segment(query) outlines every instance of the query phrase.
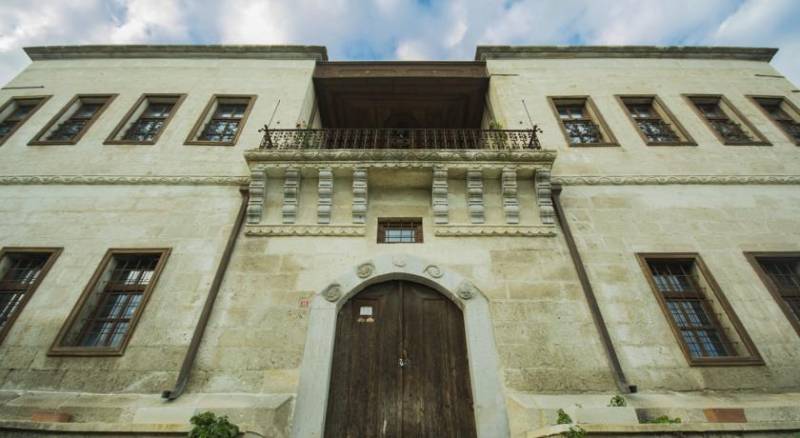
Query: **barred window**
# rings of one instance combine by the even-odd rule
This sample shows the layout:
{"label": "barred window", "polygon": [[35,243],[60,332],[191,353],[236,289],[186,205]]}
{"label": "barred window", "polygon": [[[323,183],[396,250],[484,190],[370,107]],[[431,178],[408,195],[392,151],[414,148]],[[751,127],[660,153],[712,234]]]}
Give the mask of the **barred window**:
{"label": "barred window", "polygon": [[121,250],[110,250],[84,293],[59,337],[58,345],[50,352],[67,353],[71,351],[93,351],[111,353],[121,353],[128,341],[145,304],[152,291],[159,273],[163,267],[168,250],[147,250],[143,251]]}
{"label": "barred window", "polygon": [[800,334],[800,253],[746,253],[746,255],[766,285],[776,301],[790,322]]}
{"label": "barred window", "polygon": [[7,249],[0,252],[0,342],[1,342],[33,293],[44,275],[60,252],[60,249]]}
{"label": "barred window", "polygon": [[686,132],[656,96],[620,96],[620,101],[642,137],[648,145],[690,145],[694,144]]}
{"label": "barred window", "polygon": [[762,363],[758,353],[732,309],[698,256],[694,254],[660,255],[647,254],[640,257],[656,297],[662,307],[688,361],[693,365],[755,363]]}
{"label": "barred window", "polygon": [[116,95],[79,95],[74,98],[44,127],[30,144],[35,145],[60,144],[75,144],[86,132],[90,126],[94,123]]}
{"label": "barred window", "polygon": [[377,243],[423,243],[423,238],[422,221],[418,218],[413,219],[379,219],[378,224]]}
{"label": "barred window", "polygon": [[765,138],[722,96],[687,96],[691,104],[703,120],[723,144],[730,145],[769,145]]}
{"label": "barred window", "polygon": [[186,95],[154,94],[149,94],[141,96],[125,117],[115,129],[106,141],[106,144],[155,144],[174,114]]}
{"label": "barred window", "polygon": [[800,145],[800,110],[786,98],[782,97],[766,97],[750,96],[762,110],[795,144]]}
{"label": "barred window", "polygon": [[187,144],[210,145],[234,145],[239,137],[250,111],[255,98],[254,96],[215,96],[209,104],[187,140]]}
{"label": "barred window", "polygon": [[41,96],[39,97],[16,97],[11,99],[0,108],[0,146],[26,121],[33,115],[50,96]]}
{"label": "barred window", "polygon": [[561,124],[563,132],[569,144],[574,146],[585,145],[615,145],[615,141],[605,125],[590,99],[586,97],[559,97],[550,99],[553,108]]}

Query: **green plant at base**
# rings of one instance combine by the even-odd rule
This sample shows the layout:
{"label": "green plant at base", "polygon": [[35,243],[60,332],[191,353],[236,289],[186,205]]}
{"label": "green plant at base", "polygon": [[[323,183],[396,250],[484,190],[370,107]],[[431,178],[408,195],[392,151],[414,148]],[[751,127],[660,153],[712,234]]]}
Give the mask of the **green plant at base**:
{"label": "green plant at base", "polygon": [[558,409],[557,414],[558,415],[557,420],[557,424],[569,424],[573,423],[573,422],[570,416],[562,409]]}
{"label": "green plant at base", "polygon": [[643,420],[642,423],[651,424],[678,424],[682,422],[681,418],[678,417],[674,418],[670,418],[665,415],[655,418]]}
{"label": "green plant at base", "polygon": [[620,395],[614,395],[610,400],[608,407],[623,407],[627,406],[627,402],[626,402],[625,398]]}
{"label": "green plant at base", "polygon": [[[584,438],[586,435],[586,431],[581,427],[577,425],[573,425],[563,434],[568,438]],[[557,424],[561,425],[564,424],[572,424],[573,420],[571,418],[563,409],[558,409],[557,414]]]}
{"label": "green plant at base", "polygon": [[189,433],[189,438],[234,438],[238,437],[240,432],[238,426],[229,422],[228,417],[224,416],[217,417],[213,412],[206,412],[193,416],[190,420],[194,427]]}

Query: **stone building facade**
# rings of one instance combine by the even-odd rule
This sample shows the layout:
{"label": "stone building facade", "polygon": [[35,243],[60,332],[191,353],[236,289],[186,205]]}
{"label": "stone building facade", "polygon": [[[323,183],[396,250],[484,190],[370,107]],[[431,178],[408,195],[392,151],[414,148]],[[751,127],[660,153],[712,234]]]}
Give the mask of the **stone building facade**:
{"label": "stone building facade", "polygon": [[[769,65],[774,49],[687,47],[478,47],[475,62],[330,62],[323,47],[273,46],[72,46],[26,48],[33,63],[0,91],[0,324],[0,434],[45,437],[64,433],[156,436],[185,433],[194,412],[214,411],[263,436],[551,436],[569,427],[555,423],[562,408],[590,434],[790,436],[800,430],[800,91]],[[681,424],[643,424],[663,415],[681,418]],[[624,396],[625,406],[608,406],[614,395]]]}

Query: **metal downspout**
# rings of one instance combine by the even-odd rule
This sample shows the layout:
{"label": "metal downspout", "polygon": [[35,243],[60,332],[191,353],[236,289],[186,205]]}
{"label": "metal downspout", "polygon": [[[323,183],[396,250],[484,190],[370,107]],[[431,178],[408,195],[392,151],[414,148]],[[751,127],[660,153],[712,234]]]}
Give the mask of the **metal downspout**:
{"label": "metal downspout", "polygon": [[560,184],[552,184],[552,198],[556,216],[565,238],[573,264],[576,270],[595,326],[599,334],[612,370],[616,385],[621,393],[625,394],[637,392],[636,385],[630,385],[626,378],[595,296],[581,257],[562,207],[560,200],[562,188]]}
{"label": "metal downspout", "polygon": [[242,198],[242,202],[234,225],[229,236],[209,291],[199,320],[195,328],[192,339],[180,370],[174,389],[162,391],[162,397],[168,401],[176,400],[186,389],[194,362],[198,352],[209,319],[232,254],[238,236],[241,231],[246,215],[246,211],[249,199],[249,191],[243,187],[240,191]]}

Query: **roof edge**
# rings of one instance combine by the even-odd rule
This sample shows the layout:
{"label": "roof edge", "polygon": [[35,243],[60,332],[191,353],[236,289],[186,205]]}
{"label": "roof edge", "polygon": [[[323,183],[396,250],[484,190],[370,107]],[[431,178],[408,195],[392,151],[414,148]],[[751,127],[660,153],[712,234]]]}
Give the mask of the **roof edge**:
{"label": "roof edge", "polygon": [[32,61],[49,60],[94,59],[158,58],[175,58],[208,59],[218,58],[292,60],[305,59],[324,61],[328,59],[326,46],[276,45],[70,45],[68,46],[43,46],[25,47],[24,51]]}
{"label": "roof edge", "polygon": [[475,60],[504,59],[546,59],[603,58],[656,58],[679,59],[713,59],[770,62],[779,49],[775,48],[705,46],[477,46]]}

